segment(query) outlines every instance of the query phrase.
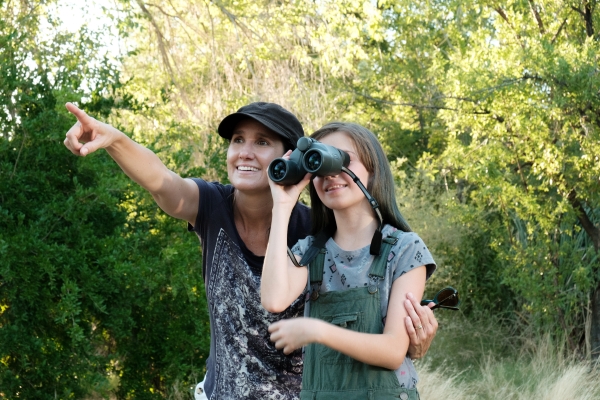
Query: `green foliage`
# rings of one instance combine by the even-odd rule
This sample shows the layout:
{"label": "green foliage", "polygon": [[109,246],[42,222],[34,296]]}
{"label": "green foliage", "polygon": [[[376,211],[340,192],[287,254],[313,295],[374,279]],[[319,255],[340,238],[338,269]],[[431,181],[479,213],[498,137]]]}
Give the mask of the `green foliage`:
{"label": "green foliage", "polygon": [[[0,288],[0,397],[48,399],[82,398],[92,393],[106,397],[112,392],[123,398],[163,398],[175,383],[194,383],[201,377],[207,352],[209,335],[197,238],[185,233],[185,225],[174,221],[158,211],[152,199],[131,184],[118,167],[105,153],[82,159],[73,156],[62,144],[65,133],[75,121],[63,107],[64,101],[81,98],[85,88],[109,88],[119,76],[109,65],[91,69],[77,61],[93,55],[94,43],[82,36],[56,35],[46,42],[37,37],[38,18],[45,8],[21,9],[17,5],[1,7],[0,30]],[[84,108],[106,113],[115,101],[93,90]]]}
{"label": "green foliage", "polygon": [[119,282],[119,293],[115,293],[112,304],[114,313],[119,319],[107,314],[106,331],[115,341],[114,351],[120,356],[113,368],[120,378],[118,393],[120,398],[163,398],[174,383],[180,381],[195,383],[202,375],[209,344],[209,332],[198,247],[198,240],[192,235],[182,238],[185,227],[184,222],[174,220],[158,210],[151,196],[136,188],[120,206],[129,214],[126,226],[122,233],[125,248],[111,252],[107,260],[111,265],[115,280]]}
{"label": "green foliage", "polygon": [[356,117],[378,132],[391,159],[402,158],[397,166],[412,189],[410,204],[424,203],[416,208],[432,214],[430,224],[436,217],[442,219],[439,227],[425,229],[424,236],[442,263],[438,279],[458,285],[461,292],[470,296],[465,312],[513,312],[541,329],[569,339],[569,350],[581,347],[589,298],[600,282],[600,266],[597,254],[600,242],[598,182],[599,168],[600,103],[598,61],[598,15],[595,3],[579,2],[567,7],[554,1],[530,2],[511,2],[501,5],[473,2],[394,2],[378,2],[383,17],[378,38],[370,32],[363,33],[365,51],[371,56],[356,64],[352,90],[359,99],[347,108],[346,118]]}
{"label": "green foliage", "polygon": [[[411,228],[421,236],[432,251],[438,267],[437,271],[427,283],[425,298],[430,298],[443,287],[452,286],[459,290],[462,313],[470,317],[478,317],[492,314],[509,319],[515,306],[515,295],[511,288],[502,283],[504,264],[491,244],[493,237],[488,231],[488,227],[498,223],[499,217],[495,213],[482,214],[470,213],[470,207],[457,201],[456,193],[447,189],[447,182],[440,178],[435,180],[423,173],[415,173],[409,176],[400,167],[399,162],[391,163],[399,181],[398,197],[403,214],[407,216]],[[421,164],[421,171],[426,171],[425,167]]]}
{"label": "green foliage", "polygon": [[[503,265],[502,280],[519,298],[519,312],[541,328],[564,333],[574,349],[582,336],[588,296],[598,285],[598,261],[590,234],[582,230],[582,217],[587,217],[597,226],[594,214],[600,203],[596,189],[599,164],[589,161],[598,156],[599,117],[585,110],[599,107],[597,69],[598,41],[585,39],[585,27],[579,21],[569,19],[571,13],[548,2],[543,16],[560,15],[547,21],[543,30],[529,8],[521,9],[519,3],[507,5],[506,9],[488,9],[493,25],[473,27],[473,36],[487,38],[488,45],[481,43],[454,60],[460,68],[452,68],[451,82],[463,93],[460,97],[470,100],[455,103],[460,112],[443,116],[451,133],[447,149],[440,159],[445,169],[452,171],[451,179],[470,184],[465,201],[470,206],[468,212],[483,215],[496,214],[496,222],[483,227],[491,237],[490,245]],[[576,34],[572,37],[561,32],[561,28]],[[513,32],[517,25],[523,28],[517,33]],[[468,142],[458,136],[468,134]]]}
{"label": "green foliage", "polygon": [[168,167],[183,175],[225,181],[224,143],[215,131],[220,118],[251,100],[276,101],[298,114],[307,132],[331,120],[348,120],[363,124],[378,134],[398,176],[403,211],[416,231],[427,241],[440,267],[427,288],[430,293],[449,283],[460,290],[465,315],[472,318],[491,313],[513,323],[517,319],[566,342],[570,351],[581,347],[590,295],[600,282],[600,196],[598,190],[600,139],[599,19],[595,1],[563,3],[549,0],[495,4],[471,1],[403,1],[353,2],[330,0],[316,2],[229,1],[200,3],[178,0],[160,4],[120,0],[109,13],[129,52],[120,64],[99,52],[100,36],[84,28],[77,35],[58,32],[46,9],[55,2],[0,2],[0,271],[0,393],[11,398],[80,398],[90,393],[121,398],[163,398],[200,378],[208,347],[209,333],[196,237],[185,233],[185,225],[164,215],[145,192],[130,182],[104,152],[79,160],[62,147],[63,136],[74,121],[61,105],[76,100],[92,115],[108,120],[159,154]]}

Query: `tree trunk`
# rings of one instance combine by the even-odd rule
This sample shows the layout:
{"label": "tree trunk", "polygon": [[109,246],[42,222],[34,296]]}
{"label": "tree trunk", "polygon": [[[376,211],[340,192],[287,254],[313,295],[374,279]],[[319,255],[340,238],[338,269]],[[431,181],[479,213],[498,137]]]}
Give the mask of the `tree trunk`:
{"label": "tree trunk", "polygon": [[592,296],[591,305],[592,308],[590,336],[591,353],[591,357],[592,361],[597,361],[600,357],[600,293],[600,284],[595,290]]}
{"label": "tree trunk", "polygon": [[[593,292],[591,300],[591,325],[589,342],[591,347],[591,357],[593,361],[600,359],[600,282]],[[600,228],[596,227],[593,222],[587,214],[585,208],[578,198],[575,190],[573,189],[568,195],[568,199],[573,207],[578,216],[580,222],[583,228],[590,237],[594,246],[596,253],[600,253]]]}

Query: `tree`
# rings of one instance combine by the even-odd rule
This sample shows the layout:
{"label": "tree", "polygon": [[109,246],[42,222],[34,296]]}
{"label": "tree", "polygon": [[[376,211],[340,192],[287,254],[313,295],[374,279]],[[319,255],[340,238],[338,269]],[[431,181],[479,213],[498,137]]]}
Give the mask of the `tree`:
{"label": "tree", "polygon": [[[595,2],[514,1],[502,5],[486,2],[428,2],[378,1],[381,22],[372,30],[362,28],[359,39],[365,56],[354,61],[354,74],[343,82],[354,97],[342,97],[343,118],[359,120],[376,131],[404,176],[416,185],[438,185],[433,192],[421,186],[422,200],[436,207],[447,205],[460,218],[462,227],[453,232],[470,232],[457,250],[449,239],[438,250],[449,256],[458,257],[484,245],[486,256],[461,259],[468,263],[457,268],[454,277],[467,287],[460,289],[474,297],[472,303],[498,311],[508,304],[516,307],[515,314],[542,330],[564,337],[572,351],[588,341],[595,357],[600,349],[600,296],[598,172],[599,92],[597,15]],[[591,332],[584,332],[589,309],[593,320]]]}
{"label": "tree", "polygon": [[208,328],[196,237],[181,238],[186,226],[174,222],[159,211],[152,200],[127,178],[106,154],[80,159],[71,155],[62,144],[65,133],[75,121],[64,109],[64,102],[87,98],[83,105],[87,111],[106,117],[115,104],[110,88],[119,88],[118,72],[108,60],[94,58],[100,53],[93,34],[84,30],[76,34],[61,33],[50,25],[50,37],[45,40],[40,29],[40,20],[52,21],[47,12],[50,2],[34,4],[9,2],[0,4],[0,250],[0,395],[9,398],[82,398],[92,393],[105,396],[112,391],[122,398],[162,398],[176,384],[186,386],[188,378],[195,383],[202,371],[208,347]]}
{"label": "tree", "polygon": [[[500,278],[514,293],[518,302],[517,312],[542,329],[560,328],[553,331],[566,337],[569,349],[577,349],[583,341],[589,303],[593,317],[592,331],[588,335],[594,354],[600,349],[599,289],[600,271],[598,260],[599,230],[598,164],[600,124],[598,111],[600,82],[597,64],[598,44],[596,3],[586,1],[568,4],[550,1],[497,4],[471,2],[432,2],[391,6],[387,9],[400,21],[393,32],[398,32],[416,19],[427,18],[423,25],[432,27],[424,40],[425,61],[421,61],[435,96],[423,95],[415,103],[437,109],[428,125],[446,130],[443,146],[431,155],[421,155],[419,166],[448,183],[455,191],[455,198],[466,205],[465,222],[475,213],[486,217],[487,225],[481,225],[491,237],[491,246],[503,266]],[[410,64],[410,50],[395,43],[395,54],[407,55]],[[390,80],[401,81],[395,75]],[[385,93],[384,100],[392,95]]]}
{"label": "tree", "polygon": [[[483,40],[461,59],[470,61],[454,71],[454,81],[462,99],[460,113],[446,116],[446,123],[454,134],[444,158],[457,179],[466,179],[475,185],[468,196],[478,208],[495,209],[501,217],[494,245],[508,265],[503,275],[505,281],[521,297],[523,310],[534,316],[545,326],[559,325],[568,341],[570,349],[575,349],[584,334],[585,311],[591,296],[593,310],[598,310],[598,286],[600,275],[598,260],[598,218],[599,200],[597,187],[600,122],[598,113],[600,81],[597,69],[598,39],[590,28],[594,23],[586,9],[595,7],[587,2],[569,7],[556,3],[515,2],[502,7],[486,8],[485,13],[493,28],[473,32]],[[600,319],[594,318],[591,335],[593,352],[597,356],[600,345],[598,334]],[[457,164],[458,151],[469,155],[467,164],[463,156]]]}

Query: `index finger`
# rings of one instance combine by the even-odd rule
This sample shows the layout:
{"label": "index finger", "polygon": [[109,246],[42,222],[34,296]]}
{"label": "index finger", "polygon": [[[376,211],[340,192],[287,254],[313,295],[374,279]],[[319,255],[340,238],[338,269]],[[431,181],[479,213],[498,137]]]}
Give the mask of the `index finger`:
{"label": "index finger", "polygon": [[72,113],[77,119],[80,123],[84,123],[88,121],[89,117],[85,112],[79,108],[74,104],[68,101],[65,105],[68,111]]}
{"label": "index finger", "polygon": [[278,329],[279,321],[268,326],[268,332],[271,333],[272,333]]}
{"label": "index finger", "polygon": [[282,158],[287,159],[289,159],[292,152],[291,148],[290,150],[286,151],[286,152],[282,157]]}

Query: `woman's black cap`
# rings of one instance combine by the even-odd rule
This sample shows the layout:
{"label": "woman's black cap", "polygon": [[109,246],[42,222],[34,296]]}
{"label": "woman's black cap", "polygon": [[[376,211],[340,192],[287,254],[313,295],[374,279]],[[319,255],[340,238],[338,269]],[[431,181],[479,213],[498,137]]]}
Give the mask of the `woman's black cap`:
{"label": "woman's black cap", "polygon": [[264,125],[282,137],[286,148],[296,149],[297,140],[305,135],[302,126],[296,116],[276,103],[259,102],[255,102],[242,107],[235,113],[229,115],[223,119],[219,125],[218,130],[219,135],[224,138],[230,140],[235,127],[241,120],[249,118],[253,119]]}

